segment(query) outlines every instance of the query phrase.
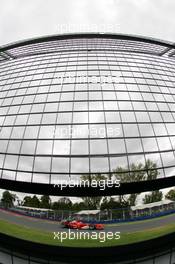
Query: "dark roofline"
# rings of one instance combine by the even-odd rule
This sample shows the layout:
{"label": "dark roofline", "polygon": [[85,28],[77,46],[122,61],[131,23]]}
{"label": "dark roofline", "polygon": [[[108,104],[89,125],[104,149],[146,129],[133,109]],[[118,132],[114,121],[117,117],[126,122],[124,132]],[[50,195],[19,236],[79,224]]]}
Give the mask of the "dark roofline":
{"label": "dark roofline", "polygon": [[120,34],[100,33],[72,33],[70,34],[52,35],[29,39],[16,42],[0,46],[0,52],[15,48],[32,44],[47,42],[59,40],[69,39],[86,38],[101,38],[114,39],[118,39],[134,41],[138,41],[153,44],[164,46],[171,48],[175,48],[175,44],[172,42],[157,39],[153,38],[140,36],[132,35]]}

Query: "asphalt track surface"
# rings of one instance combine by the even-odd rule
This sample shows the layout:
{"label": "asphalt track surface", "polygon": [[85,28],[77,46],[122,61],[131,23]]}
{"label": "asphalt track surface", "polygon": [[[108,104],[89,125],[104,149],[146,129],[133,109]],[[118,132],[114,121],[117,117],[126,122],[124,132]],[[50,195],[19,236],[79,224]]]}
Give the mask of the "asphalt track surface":
{"label": "asphalt track surface", "polygon": [[[47,220],[40,219],[32,217],[29,217],[21,215],[0,209],[0,220],[5,220],[13,224],[21,225],[21,226],[39,230],[47,232],[59,232],[69,230],[62,227],[59,222],[58,222]],[[175,222],[175,214],[171,214],[163,217],[158,218],[154,218],[150,220],[132,222],[131,224],[123,223],[118,224],[114,225],[105,225],[105,230],[106,232],[113,231],[111,232],[131,233],[141,231],[158,227],[162,227]],[[93,232],[90,229],[89,232]]]}

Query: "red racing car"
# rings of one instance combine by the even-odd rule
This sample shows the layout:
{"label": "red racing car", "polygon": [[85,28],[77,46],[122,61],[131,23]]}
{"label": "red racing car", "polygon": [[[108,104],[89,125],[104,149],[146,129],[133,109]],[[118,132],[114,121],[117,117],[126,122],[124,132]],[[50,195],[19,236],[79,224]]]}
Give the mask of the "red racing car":
{"label": "red racing car", "polygon": [[70,229],[83,229],[98,230],[102,230],[104,229],[104,225],[102,224],[91,224],[83,222],[80,220],[72,220],[74,221],[69,220],[65,220],[61,222],[62,226]]}

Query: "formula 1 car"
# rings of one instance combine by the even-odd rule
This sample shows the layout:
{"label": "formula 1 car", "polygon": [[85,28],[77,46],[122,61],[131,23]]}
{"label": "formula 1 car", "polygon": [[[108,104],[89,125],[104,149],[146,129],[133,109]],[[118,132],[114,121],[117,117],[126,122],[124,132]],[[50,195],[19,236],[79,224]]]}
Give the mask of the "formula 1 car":
{"label": "formula 1 car", "polygon": [[80,220],[72,220],[74,221],[69,220],[65,220],[61,222],[62,226],[70,229],[83,229],[98,230],[102,230],[104,229],[104,225],[102,224],[91,224],[83,222]]}

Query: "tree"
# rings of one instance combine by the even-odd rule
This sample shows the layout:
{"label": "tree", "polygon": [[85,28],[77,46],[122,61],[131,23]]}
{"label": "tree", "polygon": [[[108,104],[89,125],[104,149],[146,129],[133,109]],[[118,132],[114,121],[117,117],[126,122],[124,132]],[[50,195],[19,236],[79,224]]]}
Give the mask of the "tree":
{"label": "tree", "polygon": [[116,201],[113,197],[109,197],[109,198],[108,200],[106,196],[105,200],[104,198],[100,208],[102,209],[100,210],[109,209],[116,209],[120,208],[127,207],[130,205],[126,203],[127,204],[122,204],[118,201]]}
{"label": "tree", "polygon": [[5,206],[6,208],[11,207],[13,206],[16,199],[16,195],[11,193],[8,191],[4,191],[2,195],[2,197],[1,201],[4,207]]}
{"label": "tree", "polygon": [[73,211],[77,211],[86,210],[87,209],[84,203],[85,202],[79,202],[81,203],[76,203],[72,204],[72,209]]}
{"label": "tree", "polygon": [[84,203],[86,209],[99,209],[100,205],[100,201],[101,202],[103,197],[99,196],[101,197],[98,196],[96,197],[81,197]]}
{"label": "tree", "polygon": [[39,198],[35,195],[33,197],[27,196],[24,197],[22,204],[24,206],[38,208],[40,208],[40,202]]}
{"label": "tree", "polygon": [[166,195],[165,198],[167,199],[171,199],[169,200],[175,201],[175,189],[171,189]]}
{"label": "tree", "polygon": [[53,203],[52,205],[52,209],[57,210],[68,210],[72,209],[72,202],[69,198],[65,197],[62,198],[61,197],[58,201]]}
{"label": "tree", "polygon": [[[115,178],[120,180],[121,184],[123,182],[138,182],[146,180],[153,180],[157,178],[158,174],[157,167],[156,163],[155,163],[148,159],[147,161],[146,159],[145,165],[141,163],[137,164],[132,163],[130,167],[130,171],[129,172],[127,168],[118,167],[114,170],[114,174],[113,174]],[[136,200],[139,193],[133,194],[128,195],[130,196],[119,196],[119,199],[120,203],[124,203],[128,202],[130,206],[136,205],[135,204]]]}
{"label": "tree", "polygon": [[128,214],[129,216],[129,204],[127,203],[120,203],[119,200],[117,202],[114,197],[104,198],[102,205],[101,203],[101,210],[103,210],[107,212],[108,217],[113,218],[111,217],[118,219],[124,219]]}
{"label": "tree", "polygon": [[143,200],[144,204],[146,204],[156,202],[161,201],[163,197],[163,193],[161,191],[157,190],[150,193],[151,194],[146,194],[144,199]]}
{"label": "tree", "polygon": [[[104,196],[100,196],[96,197],[81,197],[84,203],[86,208],[89,209],[99,209],[101,201],[102,201],[103,197]],[[89,184],[89,186],[92,186],[93,181],[97,183],[98,183],[103,180],[106,180],[107,179],[105,175],[98,173],[100,174],[92,175],[94,174],[89,175],[91,174],[86,175],[82,175],[81,178],[82,181],[87,181]]]}
{"label": "tree", "polygon": [[22,204],[22,206],[29,206],[30,208],[31,204],[31,199],[33,199],[29,196],[25,196],[23,199]]}
{"label": "tree", "polygon": [[49,209],[51,204],[51,200],[49,196],[45,195],[43,195],[40,200],[40,207],[43,208]]}

